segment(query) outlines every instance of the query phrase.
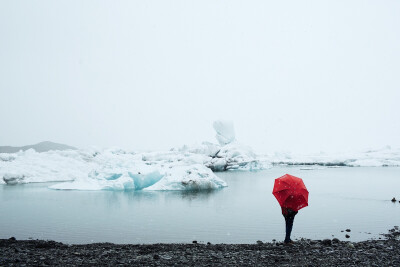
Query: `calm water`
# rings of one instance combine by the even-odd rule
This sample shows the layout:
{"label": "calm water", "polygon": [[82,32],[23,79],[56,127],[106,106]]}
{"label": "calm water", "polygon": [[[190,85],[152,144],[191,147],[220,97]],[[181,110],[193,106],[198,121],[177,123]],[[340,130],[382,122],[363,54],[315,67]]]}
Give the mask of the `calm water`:
{"label": "calm water", "polygon": [[337,237],[343,241],[346,233],[340,231],[351,228],[350,240],[354,241],[378,238],[380,233],[386,233],[388,229],[400,224],[400,203],[393,203],[389,200],[394,196],[400,199],[400,168],[329,168],[317,170],[302,170],[298,167],[276,167],[268,170],[256,172],[237,172],[217,173],[221,178],[227,181],[229,187],[221,190],[200,193],[182,192],[133,192],[87,191],[55,191],[47,188],[48,184],[32,184],[12,186],[0,185],[0,238],[8,238],[14,236],[18,239],[48,239],[70,243],[80,243],[103,242],[127,243],[188,242],[195,240],[202,242],[223,243],[254,243],[258,240],[269,241],[273,239],[282,240],[284,235],[284,222],[279,206],[272,193],[274,179],[286,173],[302,177],[310,192],[309,206],[301,210],[294,220],[293,238],[303,238],[319,239]]}

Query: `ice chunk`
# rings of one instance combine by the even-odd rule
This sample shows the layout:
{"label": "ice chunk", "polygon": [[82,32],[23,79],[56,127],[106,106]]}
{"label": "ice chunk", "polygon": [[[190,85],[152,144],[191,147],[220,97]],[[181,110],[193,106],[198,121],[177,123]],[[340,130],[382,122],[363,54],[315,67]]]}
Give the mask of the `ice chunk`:
{"label": "ice chunk", "polygon": [[25,177],[23,174],[15,174],[7,173],[3,175],[3,181],[7,184],[12,185],[17,184],[22,182]]}
{"label": "ice chunk", "polygon": [[138,174],[129,173],[129,176],[133,179],[134,183],[134,189],[136,190],[140,190],[148,187],[151,186],[159,181],[165,175],[160,174],[160,172],[158,171],[154,171],[147,174],[142,174],[138,173]]}
{"label": "ice chunk", "polygon": [[72,182],[67,182],[54,185],[49,187],[50,189],[67,190],[146,190],[205,190],[221,188],[227,186],[225,182],[219,178],[209,169],[202,165],[197,164],[189,166],[175,165],[164,168],[164,173],[160,173],[159,171],[154,171],[147,174],[126,172],[121,175],[117,173],[113,175],[107,174],[93,174],[81,179],[78,179]]}
{"label": "ice chunk", "polygon": [[16,157],[15,154],[4,153],[0,153],[0,161],[11,161],[15,160]]}
{"label": "ice chunk", "polygon": [[255,170],[264,169],[270,167],[270,163],[262,162],[257,158],[257,156],[250,147],[242,145],[236,142],[233,142],[222,147],[215,156],[209,158],[209,160],[205,162],[205,166],[209,167],[212,171],[223,171],[236,169],[241,170]]}
{"label": "ice chunk", "polygon": [[151,186],[144,189],[145,190],[208,190],[222,188],[227,186],[226,182],[221,179],[215,175],[212,171],[204,166],[199,164],[188,166],[176,166],[172,168],[167,169],[164,177],[158,182]]}
{"label": "ice chunk", "polygon": [[233,123],[234,122],[228,121],[218,120],[220,121],[216,121],[213,123],[213,127],[216,132],[216,137],[218,141],[221,146],[231,143],[236,140],[235,139],[235,133]]}

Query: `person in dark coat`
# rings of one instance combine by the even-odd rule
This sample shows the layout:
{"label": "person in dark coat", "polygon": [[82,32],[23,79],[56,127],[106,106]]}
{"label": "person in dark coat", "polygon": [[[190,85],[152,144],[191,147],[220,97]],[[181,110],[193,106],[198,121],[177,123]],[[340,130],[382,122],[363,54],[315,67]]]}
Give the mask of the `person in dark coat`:
{"label": "person in dark coat", "polygon": [[292,231],[294,219],[295,215],[299,212],[291,209],[290,208],[282,207],[282,215],[284,216],[286,224],[286,234],[284,242],[286,244],[294,243],[293,242],[290,238],[291,233]]}

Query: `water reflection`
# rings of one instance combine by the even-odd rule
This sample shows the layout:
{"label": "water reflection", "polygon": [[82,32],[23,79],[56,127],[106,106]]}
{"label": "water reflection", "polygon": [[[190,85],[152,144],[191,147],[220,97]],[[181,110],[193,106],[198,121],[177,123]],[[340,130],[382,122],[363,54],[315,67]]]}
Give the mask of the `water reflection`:
{"label": "water reflection", "polygon": [[224,189],[216,189],[214,190],[206,190],[186,191],[171,191],[165,192],[165,198],[175,198],[173,199],[180,198],[181,200],[190,201],[197,200],[204,201],[208,200],[211,197],[219,192]]}

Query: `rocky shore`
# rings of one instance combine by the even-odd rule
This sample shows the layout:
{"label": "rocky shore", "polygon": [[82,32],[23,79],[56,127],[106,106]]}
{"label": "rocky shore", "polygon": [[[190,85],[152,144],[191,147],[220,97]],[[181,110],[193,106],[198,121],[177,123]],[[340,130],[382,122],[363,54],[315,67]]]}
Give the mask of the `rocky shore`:
{"label": "rocky shore", "polygon": [[236,266],[250,265],[255,266],[350,266],[400,266],[400,230],[396,226],[380,239],[353,243],[336,239],[316,240],[302,239],[291,245],[285,245],[279,242],[265,243],[259,241],[255,244],[200,244],[195,241],[191,244],[164,244],[142,245],[120,245],[108,243],[101,243],[82,245],[68,245],[52,241],[30,240],[0,239],[0,266],[42,266],[51,265],[74,266],[81,265],[88,266],[107,265],[111,266],[120,265],[149,266]]}

